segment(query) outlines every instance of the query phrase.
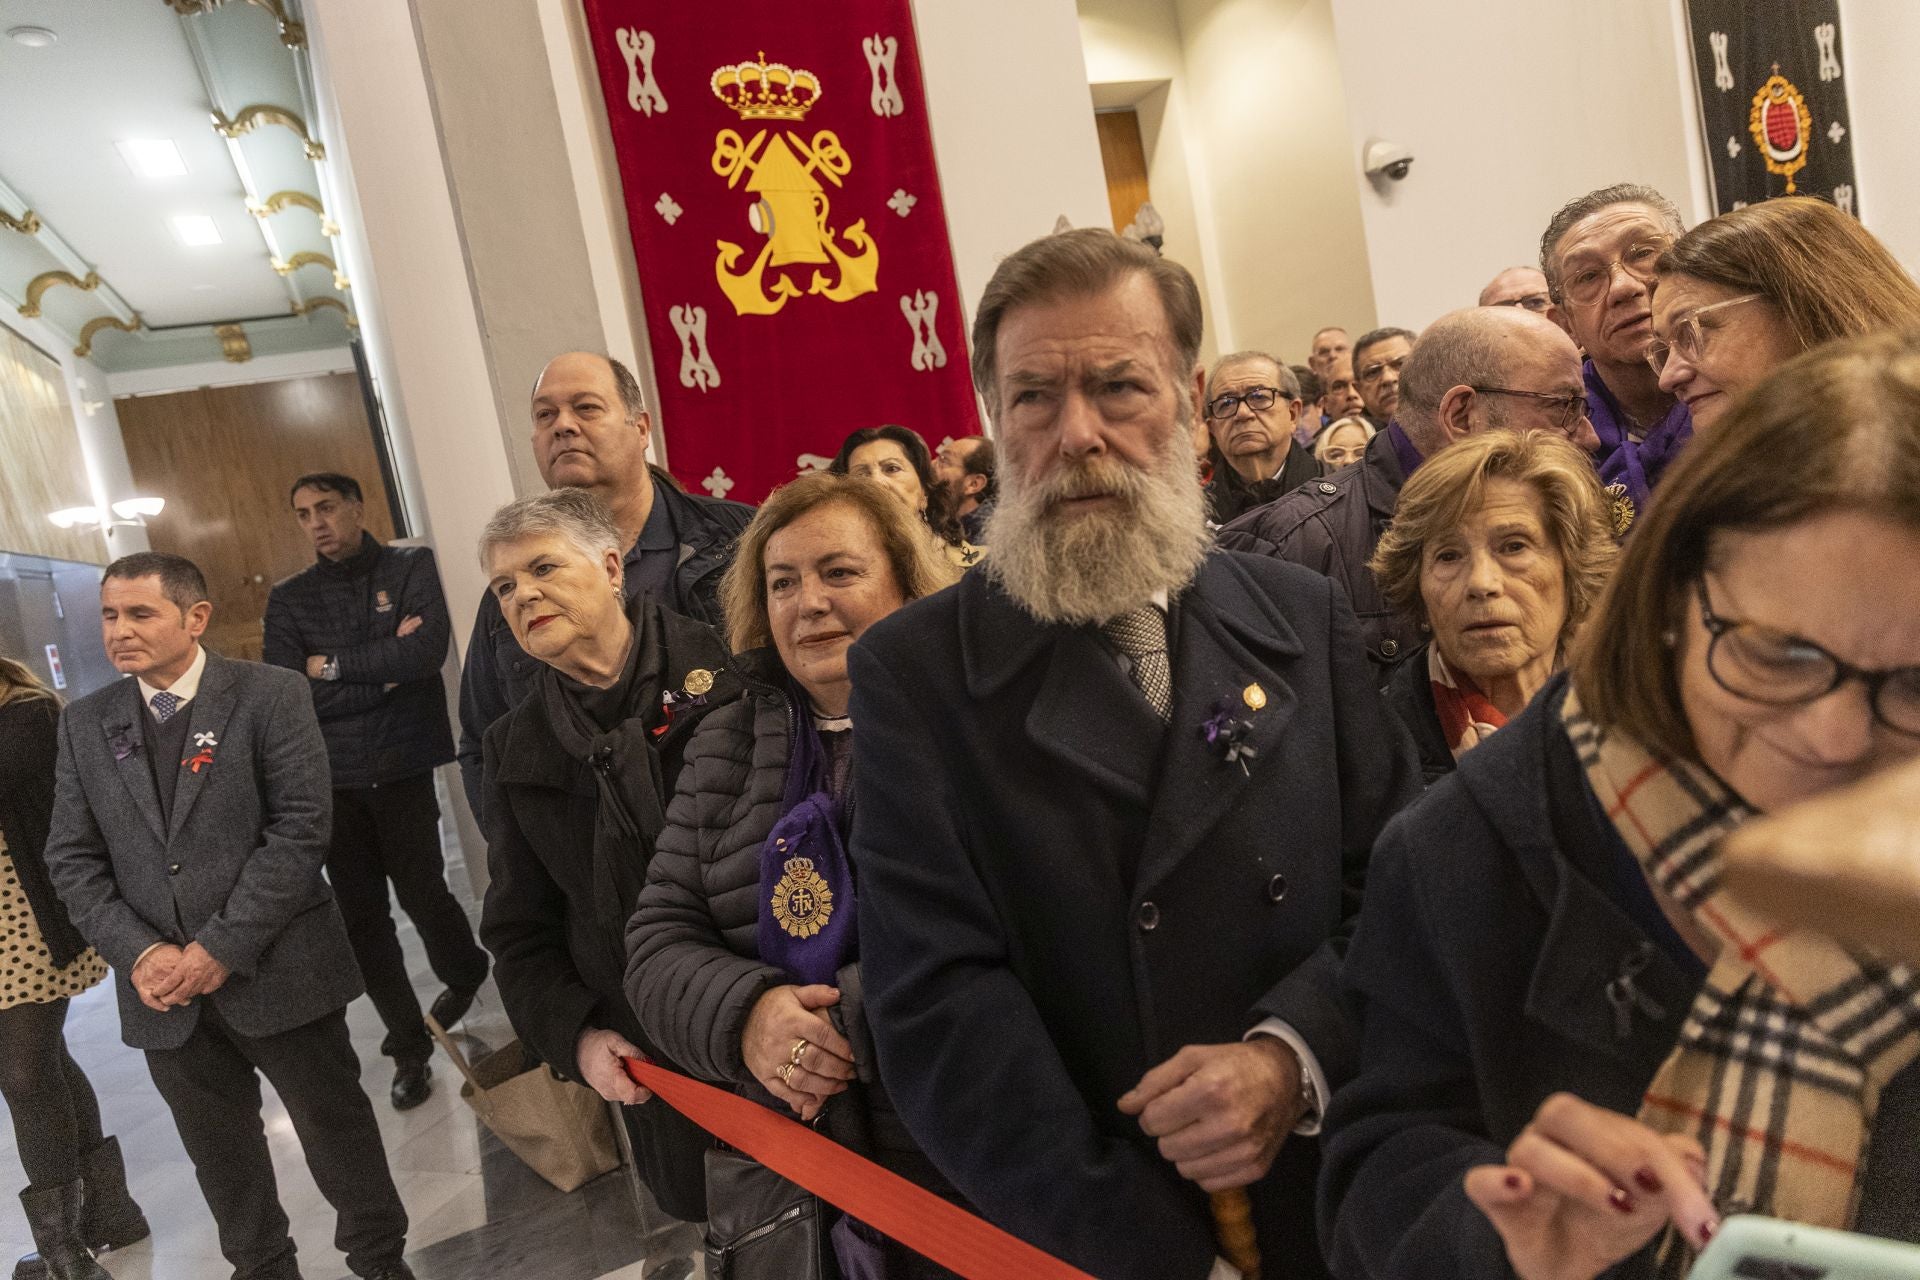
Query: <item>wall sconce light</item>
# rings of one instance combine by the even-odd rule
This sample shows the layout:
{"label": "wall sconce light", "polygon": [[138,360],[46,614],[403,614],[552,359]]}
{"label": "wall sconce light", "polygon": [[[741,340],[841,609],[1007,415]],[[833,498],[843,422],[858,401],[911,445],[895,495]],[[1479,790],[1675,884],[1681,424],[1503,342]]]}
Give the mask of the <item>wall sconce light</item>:
{"label": "wall sconce light", "polygon": [[108,520],[97,507],[87,506],[72,507],[48,513],[47,519],[59,528],[131,527],[144,526],[147,517],[157,516],[164,509],[165,500],[159,497],[137,496],[112,503],[112,514],[121,518]]}

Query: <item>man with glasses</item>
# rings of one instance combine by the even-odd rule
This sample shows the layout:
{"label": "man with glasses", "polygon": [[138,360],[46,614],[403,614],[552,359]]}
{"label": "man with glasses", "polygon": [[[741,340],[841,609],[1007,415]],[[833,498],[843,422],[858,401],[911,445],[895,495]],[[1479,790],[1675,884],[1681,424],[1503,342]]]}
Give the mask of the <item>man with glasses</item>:
{"label": "man with glasses", "polygon": [[1307,450],[1295,444],[1294,432],[1304,407],[1298,376],[1275,357],[1262,352],[1247,351],[1224,356],[1214,365],[1206,383],[1204,409],[1213,450],[1212,477],[1206,488],[1210,515],[1216,526],[1225,524],[1250,509],[1273,500],[1321,474],[1322,468]]}
{"label": "man with glasses", "polygon": [[1363,405],[1363,415],[1379,430],[1384,430],[1394,416],[1399,401],[1401,374],[1417,335],[1411,330],[1394,327],[1381,327],[1364,334],[1354,346],[1352,353],[1353,368],[1356,374],[1356,388]]}
{"label": "man with glasses", "polygon": [[1622,184],[1591,192],[1565,205],[1552,219],[1541,240],[1541,264],[1554,302],[1562,309],[1571,335],[1586,354],[1584,377],[1594,434],[1596,466],[1627,523],[1644,505],[1666,466],[1692,436],[1692,423],[1686,407],[1662,389],[1646,357],[1653,338],[1651,292],[1655,262],[1684,229],[1676,207],[1651,186]]}
{"label": "man with glasses", "polygon": [[[1310,482],[1277,501],[1252,510],[1220,531],[1219,543],[1228,549],[1268,554],[1312,568],[1341,582],[1356,613],[1365,649],[1384,683],[1389,668],[1419,644],[1419,632],[1384,600],[1368,566],[1379,538],[1392,520],[1403,482],[1428,456],[1469,435],[1492,429],[1557,431],[1582,444],[1589,435],[1579,353],[1563,330],[1523,308],[1485,307],[1452,312],[1437,321],[1417,340],[1395,377],[1397,409],[1393,420],[1370,441],[1360,462]],[[1359,348],[1363,364],[1380,359],[1380,347],[1368,350],[1364,337]]]}
{"label": "man with glasses", "polygon": [[1350,353],[1341,353],[1330,361],[1321,375],[1322,391],[1317,407],[1318,421],[1309,447],[1330,424],[1344,417],[1361,415],[1364,411],[1364,403],[1359,394]]}
{"label": "man with glasses", "polygon": [[1564,314],[1553,299],[1544,273],[1535,266],[1513,266],[1500,272],[1483,288],[1478,297],[1478,305],[1520,307],[1542,316],[1563,328],[1567,327]]}

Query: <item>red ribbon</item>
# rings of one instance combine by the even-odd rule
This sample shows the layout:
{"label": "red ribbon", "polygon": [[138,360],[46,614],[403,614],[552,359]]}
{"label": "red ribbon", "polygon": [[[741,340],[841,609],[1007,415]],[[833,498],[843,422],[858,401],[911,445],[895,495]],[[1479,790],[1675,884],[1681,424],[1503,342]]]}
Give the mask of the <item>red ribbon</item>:
{"label": "red ribbon", "polygon": [[714,1136],[864,1223],[969,1280],[1093,1280],[1088,1275],[810,1129],[752,1101],[637,1059],[624,1059],[629,1076]]}
{"label": "red ribbon", "polygon": [[210,766],[213,761],[213,754],[211,748],[203,748],[194,756],[189,759],[183,759],[181,763],[183,767],[190,767],[190,771],[197,775],[202,765]]}

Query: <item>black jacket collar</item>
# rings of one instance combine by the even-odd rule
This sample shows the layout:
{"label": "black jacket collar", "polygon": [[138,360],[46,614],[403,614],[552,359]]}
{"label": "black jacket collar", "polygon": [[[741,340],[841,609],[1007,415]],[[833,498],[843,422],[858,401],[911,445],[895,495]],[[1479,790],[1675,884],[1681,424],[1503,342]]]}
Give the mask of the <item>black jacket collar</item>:
{"label": "black jacket collar", "polygon": [[339,561],[332,560],[322,555],[316,555],[316,568],[322,575],[335,578],[349,579],[362,576],[370,572],[378,559],[382,546],[372,534],[363,530],[360,546],[352,553]]}

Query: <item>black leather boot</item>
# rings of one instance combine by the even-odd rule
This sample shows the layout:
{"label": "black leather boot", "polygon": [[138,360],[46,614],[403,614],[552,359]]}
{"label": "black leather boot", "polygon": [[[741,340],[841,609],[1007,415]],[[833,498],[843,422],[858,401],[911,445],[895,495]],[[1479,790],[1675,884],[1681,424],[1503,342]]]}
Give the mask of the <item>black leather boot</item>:
{"label": "black leather boot", "polygon": [[29,1188],[19,1193],[30,1231],[49,1280],[111,1280],[109,1274],[96,1262],[80,1236],[85,1197],[84,1184],[78,1179],[66,1184],[47,1188]]}
{"label": "black leather boot", "polygon": [[[148,1237],[152,1231],[137,1203],[130,1197],[122,1154],[116,1137],[108,1137],[82,1157],[82,1178],[85,1188],[85,1201],[80,1234],[82,1242],[94,1251],[124,1248]],[[47,1268],[37,1252],[17,1260],[12,1280],[46,1280]]]}

